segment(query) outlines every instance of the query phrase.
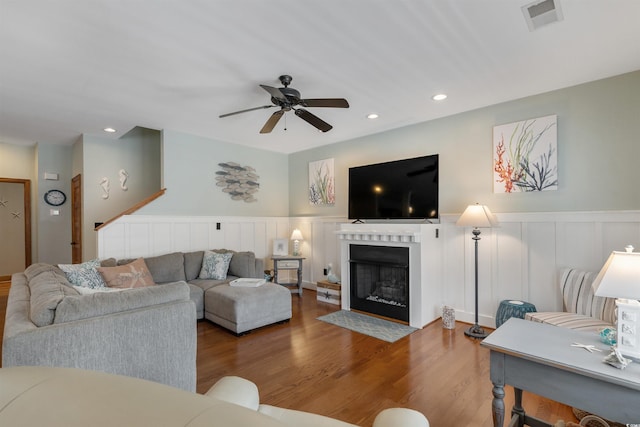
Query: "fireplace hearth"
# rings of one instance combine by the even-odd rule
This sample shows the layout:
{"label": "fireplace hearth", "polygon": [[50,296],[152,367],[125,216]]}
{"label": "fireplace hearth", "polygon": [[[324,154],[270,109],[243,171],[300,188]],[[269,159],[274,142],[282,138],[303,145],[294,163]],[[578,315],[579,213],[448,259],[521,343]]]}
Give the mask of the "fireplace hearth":
{"label": "fireplace hearth", "polygon": [[409,322],[409,249],[405,247],[363,245],[351,244],[349,249],[351,309],[355,309],[405,322]]}

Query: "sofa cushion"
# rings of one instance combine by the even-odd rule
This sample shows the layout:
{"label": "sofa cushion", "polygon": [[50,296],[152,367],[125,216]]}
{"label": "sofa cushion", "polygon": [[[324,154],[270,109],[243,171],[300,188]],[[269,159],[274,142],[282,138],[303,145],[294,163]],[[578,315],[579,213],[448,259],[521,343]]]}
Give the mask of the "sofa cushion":
{"label": "sofa cushion", "polygon": [[24,273],[28,281],[35,277],[43,272],[47,272],[51,271],[66,277],[65,274],[58,266],[50,264],[44,263],[34,263],[25,269]]}
{"label": "sofa cushion", "polygon": [[255,254],[252,252],[234,252],[229,267],[229,274],[239,277],[246,278],[256,278],[255,263]]}
{"label": "sofa cushion", "polygon": [[222,280],[226,279],[229,266],[233,254],[228,252],[222,253],[211,251],[204,251],[202,266],[199,276],[200,279],[213,279]]}
{"label": "sofa cushion", "polygon": [[54,323],[63,323],[83,319],[90,318],[142,308],[175,301],[189,301],[189,287],[183,282],[171,284],[133,289],[120,292],[101,292],[88,295],[79,295],[66,297],[59,303],[55,314]]}
{"label": "sofa cushion", "polygon": [[184,253],[184,266],[186,281],[190,281],[198,278],[200,271],[201,271],[204,251],[195,251],[193,252]]}
{"label": "sofa cushion", "polygon": [[32,322],[39,327],[49,325],[53,323],[57,307],[66,296],[74,295],[78,295],[78,292],[70,286],[64,274],[59,273],[52,269],[43,269],[40,273],[32,277],[28,282],[30,293],[29,315]]}
{"label": "sofa cushion", "polygon": [[59,264],[58,266],[65,274],[69,282],[73,285],[78,286],[82,286],[90,288],[98,288],[106,286],[102,276],[98,273],[97,268],[100,267],[100,262],[97,258],[80,264]]}
{"label": "sofa cushion", "polygon": [[155,283],[166,283],[186,280],[184,264],[184,257],[182,252],[176,252],[168,254],[152,257],[145,257],[144,260],[152,276]]}
{"label": "sofa cushion", "polygon": [[134,288],[151,286],[155,285],[153,278],[143,259],[139,257],[138,259],[128,264],[115,267],[98,267],[98,271],[102,275],[107,286],[114,288]]}
{"label": "sofa cushion", "polygon": [[117,261],[115,258],[111,257],[111,258],[104,259],[100,261],[100,266],[103,267],[113,267],[117,266]]}

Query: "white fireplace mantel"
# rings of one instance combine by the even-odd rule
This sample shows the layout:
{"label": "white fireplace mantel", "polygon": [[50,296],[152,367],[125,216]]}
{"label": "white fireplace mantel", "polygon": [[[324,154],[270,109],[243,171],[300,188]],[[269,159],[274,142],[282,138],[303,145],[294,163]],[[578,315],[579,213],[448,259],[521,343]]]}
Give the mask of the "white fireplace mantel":
{"label": "white fireplace mantel", "polygon": [[420,328],[439,317],[441,298],[441,259],[442,253],[439,235],[440,224],[341,224],[340,229],[336,232],[341,244],[342,298],[342,308],[350,311],[349,253],[351,244],[405,247],[409,247],[409,326]]}
{"label": "white fireplace mantel", "polygon": [[379,242],[385,242],[416,243],[420,241],[420,233],[413,231],[389,230],[380,230],[376,229],[368,230],[364,229],[362,230],[337,231],[337,235],[340,240],[366,241]]}

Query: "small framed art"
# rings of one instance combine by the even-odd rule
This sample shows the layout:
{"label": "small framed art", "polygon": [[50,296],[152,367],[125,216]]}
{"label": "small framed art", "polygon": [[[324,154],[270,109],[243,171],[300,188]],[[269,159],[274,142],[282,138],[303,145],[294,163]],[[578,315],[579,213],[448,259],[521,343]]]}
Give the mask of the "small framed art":
{"label": "small framed art", "polygon": [[288,240],[286,239],[274,239],[273,244],[273,255],[278,256],[284,256],[288,255]]}

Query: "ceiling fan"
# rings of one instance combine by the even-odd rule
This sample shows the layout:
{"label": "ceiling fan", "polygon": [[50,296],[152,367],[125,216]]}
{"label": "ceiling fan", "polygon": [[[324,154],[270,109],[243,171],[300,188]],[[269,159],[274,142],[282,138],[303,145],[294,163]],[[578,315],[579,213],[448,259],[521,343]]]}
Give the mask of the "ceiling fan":
{"label": "ceiling fan", "polygon": [[326,132],[332,129],[332,126],[313,114],[301,107],[319,107],[342,108],[348,108],[349,105],[346,99],[338,98],[301,99],[299,91],[289,87],[293,77],[287,75],[283,75],[278,78],[284,87],[278,88],[265,85],[259,85],[271,95],[271,100],[272,104],[247,109],[220,115],[220,118],[256,110],[274,107],[280,107],[279,111],[274,112],[261,129],[260,133],[270,133],[283,115],[288,111],[293,110],[296,115],[321,131]]}

